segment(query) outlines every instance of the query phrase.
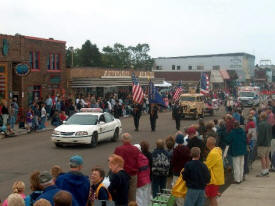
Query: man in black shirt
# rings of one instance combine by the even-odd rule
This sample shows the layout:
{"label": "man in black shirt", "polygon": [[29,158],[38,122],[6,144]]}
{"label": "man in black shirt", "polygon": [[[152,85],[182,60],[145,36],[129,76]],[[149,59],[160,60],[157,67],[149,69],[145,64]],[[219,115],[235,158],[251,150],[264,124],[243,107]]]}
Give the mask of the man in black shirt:
{"label": "man in black shirt", "polygon": [[138,131],[139,129],[139,122],[142,112],[142,105],[137,103],[134,103],[133,106],[133,115],[134,119],[135,131]]}
{"label": "man in black shirt", "polygon": [[202,141],[201,139],[197,137],[196,133],[196,129],[192,127],[191,127],[189,128],[188,128],[186,132],[188,135],[188,143],[187,147],[188,146],[190,150],[194,147],[199,147],[200,149],[200,160],[203,160],[203,156],[205,152],[203,139]]}
{"label": "man in black shirt", "polygon": [[210,177],[211,179],[210,173],[206,165],[199,160],[200,158],[200,148],[198,147],[193,147],[191,150],[192,161],[187,162],[185,165],[184,171],[182,173],[183,178],[186,182],[186,185],[188,189],[187,192],[185,199],[184,206],[203,206],[205,201],[205,193],[204,191],[206,186],[210,181]]}

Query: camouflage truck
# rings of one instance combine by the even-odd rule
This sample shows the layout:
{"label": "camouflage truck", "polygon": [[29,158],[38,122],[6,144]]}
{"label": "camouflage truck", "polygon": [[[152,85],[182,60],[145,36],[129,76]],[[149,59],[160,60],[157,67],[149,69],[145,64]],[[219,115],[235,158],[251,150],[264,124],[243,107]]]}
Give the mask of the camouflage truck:
{"label": "camouflage truck", "polygon": [[181,94],[179,101],[179,104],[181,108],[182,114],[182,118],[190,117],[196,120],[204,117],[205,104],[204,101],[204,95],[196,93],[184,93],[186,94]]}

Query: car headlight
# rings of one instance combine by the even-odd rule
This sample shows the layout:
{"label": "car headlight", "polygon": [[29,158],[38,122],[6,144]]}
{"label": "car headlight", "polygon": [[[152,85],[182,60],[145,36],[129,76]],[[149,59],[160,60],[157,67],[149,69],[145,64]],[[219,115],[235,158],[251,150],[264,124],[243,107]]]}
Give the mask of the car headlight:
{"label": "car headlight", "polygon": [[53,133],[55,135],[60,135],[62,133],[59,131],[54,130]]}
{"label": "car headlight", "polygon": [[78,131],[80,132],[76,132],[75,135],[76,136],[83,136],[88,135],[88,132],[86,131]]}

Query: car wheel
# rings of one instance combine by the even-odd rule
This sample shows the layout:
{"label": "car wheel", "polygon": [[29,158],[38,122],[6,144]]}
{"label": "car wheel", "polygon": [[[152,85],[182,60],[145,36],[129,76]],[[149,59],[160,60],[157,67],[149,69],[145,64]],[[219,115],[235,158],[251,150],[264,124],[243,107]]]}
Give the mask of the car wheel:
{"label": "car wheel", "polygon": [[114,142],[116,142],[118,140],[119,136],[119,130],[117,127],[116,129],[113,136],[111,140]]}
{"label": "car wheel", "polygon": [[92,136],[90,146],[93,148],[97,146],[98,142],[98,134],[96,133],[95,132]]}
{"label": "car wheel", "polygon": [[203,111],[200,116],[200,118],[204,118],[204,114],[205,115]]}
{"label": "car wheel", "polygon": [[62,144],[60,143],[55,143],[55,146],[58,147],[62,147]]}

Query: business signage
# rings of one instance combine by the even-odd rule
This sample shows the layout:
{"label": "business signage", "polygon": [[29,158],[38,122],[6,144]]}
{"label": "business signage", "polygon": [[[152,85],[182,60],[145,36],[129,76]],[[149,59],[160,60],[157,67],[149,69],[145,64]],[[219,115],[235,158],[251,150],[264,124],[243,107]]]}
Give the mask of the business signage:
{"label": "business signage", "polygon": [[18,76],[27,76],[30,72],[30,68],[28,64],[20,63],[21,64],[17,64],[15,68],[15,71]]}

